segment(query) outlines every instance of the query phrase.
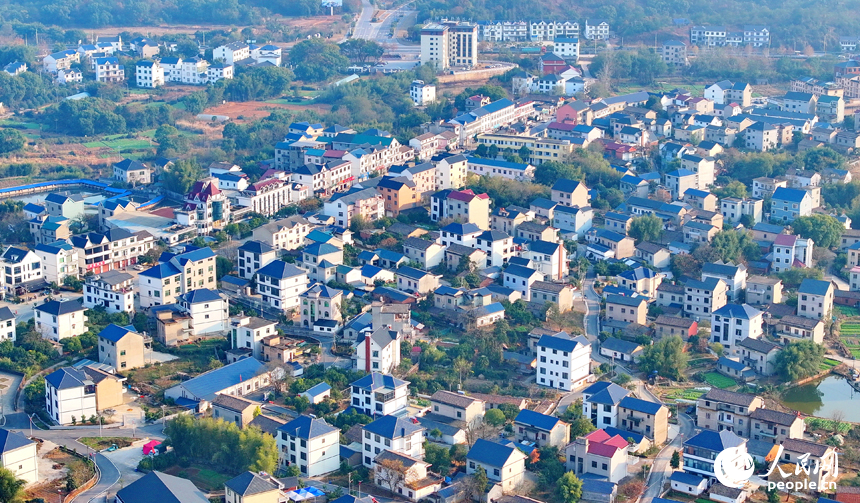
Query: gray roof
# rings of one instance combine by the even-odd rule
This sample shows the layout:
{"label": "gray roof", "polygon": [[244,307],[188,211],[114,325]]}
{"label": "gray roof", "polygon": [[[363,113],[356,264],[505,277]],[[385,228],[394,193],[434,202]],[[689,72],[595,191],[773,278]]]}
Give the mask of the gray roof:
{"label": "gray roof", "polygon": [[[371,340],[377,343],[381,348],[385,348],[395,340],[397,339],[398,332],[390,330],[386,325],[373,331],[370,335]],[[356,341],[359,344],[365,340],[365,334],[368,332],[363,332],[358,334]]]}
{"label": "gray roof", "polygon": [[190,394],[198,399],[210,401],[214,399],[220,391],[252,378],[265,371],[264,364],[253,358],[245,358],[235,362],[199,375],[178,385],[186,389]]}
{"label": "gray roof", "polygon": [[125,503],[209,503],[209,499],[188,480],[156,471],[153,471],[122,489],[116,493],[117,499]]}
{"label": "gray roof", "polygon": [[434,401],[455,407],[464,409],[475,403],[482,402],[482,401],[468,396],[443,390],[439,390],[431,396],[431,401]]}
{"label": "gray roof", "polygon": [[404,240],[403,244],[404,248],[412,248],[420,250],[426,250],[430,247],[437,243],[433,241],[423,239],[415,237],[411,237]]}
{"label": "gray roof", "polygon": [[616,351],[627,354],[631,354],[638,349],[641,349],[641,345],[634,342],[627,341],[611,337],[608,337],[601,345],[601,349],[606,349],[612,351]]}
{"label": "gray roof", "polygon": [[633,307],[639,307],[642,303],[648,300],[644,297],[629,297],[615,294],[611,294],[606,297],[606,304],[616,304]]}
{"label": "gray roof", "polygon": [[764,340],[748,337],[738,343],[739,346],[755,351],[766,354],[779,349],[779,345]]}
{"label": "gray roof", "polygon": [[68,300],[64,301],[52,300],[36,307],[36,310],[55,316],[57,316],[82,311],[86,310],[78,300]]}
{"label": "gray roof", "polygon": [[750,414],[750,418],[786,426],[790,426],[797,420],[801,419],[799,415],[763,408],[757,408]]}
{"label": "gray roof", "polygon": [[246,399],[229,395],[218,395],[211,401],[212,405],[238,412],[243,412],[248,408],[256,405],[256,403]]}
{"label": "gray roof", "polygon": [[[589,397],[587,401],[592,403],[612,405],[617,405],[621,402],[623,398],[630,394],[630,391],[613,383],[609,383],[605,388],[598,391]],[[590,387],[582,392],[587,393],[591,387]]]}
{"label": "gray roof", "polygon": [[268,480],[250,471],[247,471],[230,480],[225,482],[225,486],[229,488],[234,492],[242,496],[248,496],[266,493],[272,491],[277,491],[279,487]]}
{"label": "gray roof", "polygon": [[757,396],[752,394],[740,393],[713,388],[701,398],[701,399],[718,402],[723,402],[735,405],[739,405],[747,407],[752,404]]}
{"label": "gray roof", "polygon": [[334,431],[339,431],[339,429],[328,424],[325,420],[318,418],[313,418],[306,415],[302,415],[281,426],[278,430],[299,438],[308,440],[328,434]]}
{"label": "gray roof", "polygon": [[517,448],[483,439],[478,439],[469,451],[466,457],[467,459],[494,467],[503,467],[512,456],[518,453],[520,456],[525,457]]}
{"label": "gray roof", "polygon": [[257,271],[258,275],[268,276],[280,279],[288,278],[307,274],[306,271],[292,264],[289,264],[280,260],[276,260],[271,262]]}

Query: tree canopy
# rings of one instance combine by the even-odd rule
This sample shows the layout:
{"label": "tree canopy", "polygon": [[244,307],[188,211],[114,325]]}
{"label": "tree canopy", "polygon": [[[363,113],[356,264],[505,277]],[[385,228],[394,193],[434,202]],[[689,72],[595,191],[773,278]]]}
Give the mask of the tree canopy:
{"label": "tree canopy", "polygon": [[0,468],[0,501],[7,503],[19,503],[23,501],[25,481],[17,478],[13,472],[5,468]]}
{"label": "tree canopy", "polygon": [[632,218],[628,234],[629,236],[634,238],[637,244],[643,241],[651,241],[655,242],[659,241],[663,234],[663,223],[661,219],[654,215],[646,215]]}
{"label": "tree canopy", "polygon": [[192,160],[180,159],[163,174],[163,179],[166,187],[173,191],[181,194],[185,194],[190,190],[194,183],[203,177],[203,170],[196,161]]}
{"label": "tree canopy", "polygon": [[559,497],[563,503],[577,503],[582,496],[582,481],[571,471],[562,475],[557,481],[556,485]]}
{"label": "tree canopy", "polygon": [[660,340],[652,345],[646,347],[640,359],[640,368],[647,373],[656,371],[658,375],[677,380],[682,379],[684,371],[686,370],[688,362],[688,356],[684,349],[685,344],[679,336],[671,336]]}
{"label": "tree canopy", "polygon": [[831,215],[815,214],[808,216],[802,216],[795,219],[791,225],[793,230],[803,238],[812,239],[817,247],[832,248],[840,244],[841,236],[845,229],[842,223]]}
{"label": "tree canopy", "polygon": [[297,43],[289,52],[290,63],[295,66],[295,74],[299,79],[311,82],[318,82],[327,80],[333,77],[337,72],[346,68],[349,62],[347,58],[341,53],[341,49],[338,45],[319,38],[314,38]]}
{"label": "tree canopy", "polygon": [[787,345],[777,354],[776,361],[776,369],[779,375],[784,379],[788,381],[793,381],[817,374],[820,370],[820,366],[823,361],[825,350],[823,346],[812,341],[805,340],[792,342]]}

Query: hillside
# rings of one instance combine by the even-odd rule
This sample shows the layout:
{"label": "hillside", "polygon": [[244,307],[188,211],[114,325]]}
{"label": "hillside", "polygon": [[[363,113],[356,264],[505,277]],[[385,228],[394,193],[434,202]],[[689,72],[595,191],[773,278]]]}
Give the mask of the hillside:
{"label": "hillside", "polygon": [[710,2],[695,2],[688,0],[552,0],[533,2],[524,2],[517,0],[417,0],[416,5],[420,11],[419,19],[450,17],[475,21],[496,20],[576,20],[583,24],[586,19],[608,21],[614,33],[626,39],[654,43],[654,36],[668,38],[680,32],[688,35],[689,26],[680,27],[672,23],[674,19],[688,19],[694,24],[716,24],[739,29],[745,24],[761,24],[770,26],[774,48],[781,46],[801,50],[808,44],[821,51],[826,43],[829,48],[836,47],[840,36],[860,35],[860,12],[854,3],[847,0],[824,0],[816,3],[803,0],[717,0]]}

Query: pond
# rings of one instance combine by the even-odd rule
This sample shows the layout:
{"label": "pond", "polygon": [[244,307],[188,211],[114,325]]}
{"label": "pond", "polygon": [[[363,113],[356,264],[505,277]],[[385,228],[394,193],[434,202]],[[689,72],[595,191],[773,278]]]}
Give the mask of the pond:
{"label": "pond", "polygon": [[782,394],[782,402],[785,406],[803,413],[829,419],[836,410],[844,413],[844,420],[854,422],[860,422],[860,392],[854,390],[844,377],[832,375],[823,379],[814,381],[807,384],[792,388]]}

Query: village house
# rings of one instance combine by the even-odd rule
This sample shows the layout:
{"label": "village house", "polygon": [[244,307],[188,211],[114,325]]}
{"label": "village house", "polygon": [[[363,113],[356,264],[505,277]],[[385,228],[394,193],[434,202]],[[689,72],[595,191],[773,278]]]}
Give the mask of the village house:
{"label": "village house", "polygon": [[526,409],[519,412],[513,423],[516,441],[523,443],[533,443],[539,447],[555,447],[562,448],[568,443],[570,434],[570,425],[557,418]]}
{"label": "village house", "polygon": [[212,417],[236,424],[240,428],[244,428],[253,420],[255,411],[260,407],[256,402],[241,397],[226,395],[217,395],[211,403]]}
{"label": "village house", "polygon": [[618,407],[623,398],[629,395],[630,391],[616,384],[606,381],[598,381],[583,390],[583,417],[590,419],[594,425],[601,428],[610,427],[617,428],[619,423]]}
{"label": "village house", "polygon": [[603,429],[599,429],[576,439],[566,447],[565,452],[566,457],[565,468],[578,476],[589,475],[605,479],[612,483],[617,483],[627,476],[628,441],[620,435],[611,436]]}
{"label": "village house", "polygon": [[590,368],[591,360],[590,356],[591,348],[590,343],[582,336],[571,337],[565,331],[554,335],[545,334],[538,339],[535,350],[538,357],[536,366],[537,384],[566,391],[572,390],[585,383],[591,374]]}
{"label": "village house", "polygon": [[756,305],[777,304],[782,302],[783,297],[782,293],[783,287],[782,281],[776,277],[758,276],[748,276],[746,287],[746,302],[752,305]]}
{"label": "village house", "polygon": [[606,299],[606,320],[614,320],[625,323],[637,323],[645,326],[647,313],[647,302],[645,297],[637,297],[633,298],[615,294],[609,294]]}
{"label": "village house", "polygon": [[392,372],[400,363],[401,359],[400,349],[402,336],[401,332],[390,330],[387,325],[375,329],[368,327],[358,334],[355,343],[355,352],[353,356],[353,368],[363,370],[367,372],[375,371],[387,374]]}
{"label": "village house", "polygon": [[740,362],[753,370],[760,375],[769,376],[776,373],[776,357],[780,349],[778,345],[763,339],[747,338],[740,341],[738,344],[740,355]]}
{"label": "village house", "polygon": [[703,431],[684,441],[683,448],[683,472],[702,477],[710,481],[715,481],[714,461],[717,455],[728,450],[728,454],[723,454],[724,462],[742,466],[747,453],[747,440],[730,431]]}
{"label": "village house", "polygon": [[302,476],[317,477],[337,470],[340,464],[339,436],[340,432],[339,428],[329,425],[324,419],[302,415],[278,428],[276,439],[278,450],[279,466],[285,467],[292,465],[297,465]]}
{"label": "village house", "polygon": [[827,319],[833,311],[834,287],[832,283],[833,282],[806,278],[801,283],[798,289],[798,302],[797,313],[800,317]]}
{"label": "village house", "polygon": [[36,330],[45,338],[58,342],[65,338],[81,335],[87,331],[85,324],[88,318],[83,314],[86,310],[78,300],[50,300],[34,308]]}
{"label": "village house", "polygon": [[663,404],[640,399],[630,396],[625,396],[618,404],[618,428],[648,437],[653,445],[658,446],[664,444],[668,438],[668,425],[669,409]]}
{"label": "village house", "polygon": [[661,314],[655,319],[655,332],[661,338],[675,336],[680,336],[683,340],[687,340],[692,336],[698,334],[698,325],[697,321],[691,319]]}
{"label": "village house", "polygon": [[740,393],[713,388],[698,399],[696,413],[697,427],[715,432],[727,430],[745,438],[750,438],[751,425],[750,414],[755,410],[764,406],[763,398],[752,394]]}
{"label": "village house", "polygon": [[109,313],[125,312],[132,316],[135,312],[134,303],[134,277],[130,274],[114,270],[100,274],[86,277],[82,299],[84,307],[89,308],[102,307]]}
{"label": "village house", "polygon": [[463,421],[468,425],[473,424],[473,420],[480,419],[484,414],[484,401],[461,394],[442,390],[434,393],[430,398],[430,405],[432,413],[444,417],[457,421]]}
{"label": "village house", "polygon": [[443,478],[428,473],[430,464],[405,454],[386,449],[376,457],[376,463],[373,474],[378,487],[387,487],[393,492],[413,502],[424,499],[440,490],[443,484]]}
{"label": "village house", "polygon": [[787,315],[779,319],[776,325],[776,336],[778,340],[782,345],[786,345],[792,342],[807,340],[813,341],[817,344],[823,344],[825,332],[824,322],[820,319],[802,316]]}
{"label": "village house", "polygon": [[350,405],[361,413],[372,417],[388,415],[398,415],[407,408],[409,392],[408,388],[409,382],[398,379],[390,375],[374,371],[350,384]]}
{"label": "village house", "polygon": [[722,279],[716,278],[707,278],[701,281],[688,281],[685,287],[685,292],[687,297],[684,303],[684,307],[685,315],[699,320],[702,316],[709,317],[716,310],[726,305],[728,301],[728,288],[726,284]]}
{"label": "village house", "polygon": [[62,367],[45,376],[45,400],[46,410],[50,418],[57,424],[66,425],[97,415],[100,411],[121,405],[123,401],[123,384],[125,378],[106,372],[92,366],[78,367]]}
{"label": "village house", "polygon": [[626,362],[634,362],[641,354],[643,350],[642,346],[637,343],[623,340],[612,337],[607,337],[600,345],[600,354],[615,361]]}
{"label": "village house", "polygon": [[486,439],[478,439],[466,455],[466,472],[468,476],[474,474],[479,466],[483,468],[490,482],[499,484],[503,491],[513,491],[522,481],[525,474],[525,462],[526,456],[518,448],[511,445],[503,445]]}
{"label": "village house", "polygon": [[635,246],[634,256],[642,261],[647,265],[659,269],[664,269],[670,266],[671,260],[671,253],[666,247],[650,242],[644,241]]}
{"label": "village house", "polygon": [[369,468],[374,468],[376,457],[385,450],[396,452],[420,459],[424,458],[424,447],[425,431],[423,427],[407,419],[386,415],[376,419],[362,428],[362,440],[364,447],[362,464]]}
{"label": "village house", "polygon": [[113,367],[117,372],[124,373],[128,370],[145,366],[145,358],[146,344],[151,342],[151,338],[145,337],[131,327],[121,327],[111,323],[97,335],[99,348],[98,354],[99,362]]}

